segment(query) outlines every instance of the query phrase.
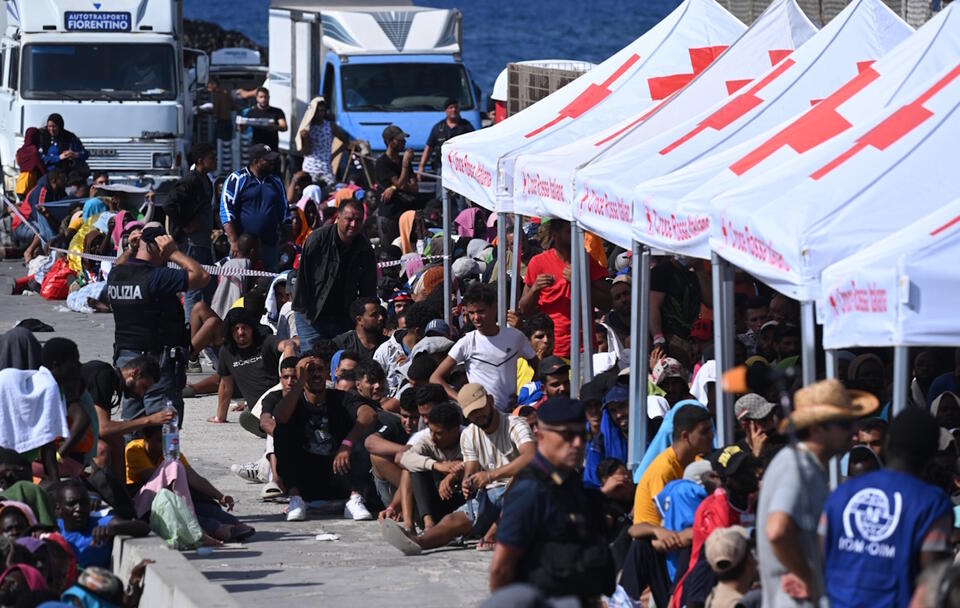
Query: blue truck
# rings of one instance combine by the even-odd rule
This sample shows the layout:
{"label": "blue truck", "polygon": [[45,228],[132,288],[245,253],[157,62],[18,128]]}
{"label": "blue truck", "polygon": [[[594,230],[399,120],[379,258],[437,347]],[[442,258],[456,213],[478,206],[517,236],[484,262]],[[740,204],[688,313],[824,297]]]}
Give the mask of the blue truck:
{"label": "blue truck", "polygon": [[462,17],[459,10],[418,7],[408,2],[379,0],[375,6],[345,1],[271,0],[269,15],[269,68],[268,85],[272,105],[285,111],[290,129],[280,134],[280,150],[294,156],[298,155],[295,143],[297,128],[312,98],[322,94],[336,123],[354,139],[369,142],[372,154],[377,155],[383,150],[382,131],[388,124],[396,124],[409,134],[408,146],[414,149],[418,161],[432,127],[444,117],[444,101],[449,98],[459,99],[462,117],[479,129],[481,125],[481,94],[461,59]]}

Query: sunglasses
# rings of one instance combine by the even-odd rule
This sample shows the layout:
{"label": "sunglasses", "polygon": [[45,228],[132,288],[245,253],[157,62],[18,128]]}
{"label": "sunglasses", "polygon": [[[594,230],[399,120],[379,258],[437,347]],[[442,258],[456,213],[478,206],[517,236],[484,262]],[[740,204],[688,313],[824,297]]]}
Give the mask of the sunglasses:
{"label": "sunglasses", "polygon": [[565,442],[573,442],[574,439],[579,438],[585,440],[587,433],[586,428],[576,429],[572,429],[564,427],[558,427],[548,426],[541,423],[539,425],[539,429],[555,433],[561,436]]}

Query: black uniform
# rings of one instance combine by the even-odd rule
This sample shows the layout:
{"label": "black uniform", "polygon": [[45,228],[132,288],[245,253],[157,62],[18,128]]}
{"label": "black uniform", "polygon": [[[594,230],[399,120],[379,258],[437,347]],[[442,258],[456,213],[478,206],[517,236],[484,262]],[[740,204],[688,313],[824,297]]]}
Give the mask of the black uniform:
{"label": "black uniform", "polygon": [[141,400],[137,399],[124,399],[121,418],[127,420],[164,409],[168,400],[172,401],[182,418],[183,408],[182,391],[186,383],[184,364],[189,343],[189,331],[184,322],[184,311],[177,294],[187,290],[188,276],[185,270],[157,267],[143,261],[134,259],[112,269],[108,277],[107,288],[115,322],[114,362],[117,367],[142,354],[149,354],[157,359],[161,367],[161,376]]}
{"label": "black uniform", "polygon": [[575,596],[585,600],[613,594],[615,583],[615,565],[605,538],[602,496],[599,492],[584,489],[580,475],[574,473],[564,476],[547,461],[538,451],[531,463],[516,476],[506,496],[497,535],[497,543],[523,551],[515,581],[532,584],[548,597]]}

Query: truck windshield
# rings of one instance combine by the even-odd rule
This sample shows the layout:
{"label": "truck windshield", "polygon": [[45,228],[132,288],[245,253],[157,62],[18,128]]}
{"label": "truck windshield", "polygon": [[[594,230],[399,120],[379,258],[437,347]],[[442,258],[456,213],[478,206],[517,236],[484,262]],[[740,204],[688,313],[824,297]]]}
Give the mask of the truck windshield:
{"label": "truck windshield", "polygon": [[461,110],[469,110],[475,107],[466,71],[460,64],[414,63],[378,64],[345,65],[342,69],[342,86],[345,109],[351,111],[443,111],[444,101],[449,98],[459,99]]}
{"label": "truck windshield", "polygon": [[82,43],[32,43],[25,45],[22,53],[21,94],[26,99],[56,99],[61,98],[91,100],[101,99],[114,100],[172,100],[176,98],[176,66],[173,46],[164,44]]}

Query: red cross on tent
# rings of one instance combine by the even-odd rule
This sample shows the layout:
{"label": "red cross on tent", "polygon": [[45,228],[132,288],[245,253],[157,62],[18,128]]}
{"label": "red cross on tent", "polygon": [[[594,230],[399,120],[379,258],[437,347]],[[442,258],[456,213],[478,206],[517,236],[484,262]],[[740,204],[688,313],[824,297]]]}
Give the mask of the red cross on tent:
{"label": "red cross on tent", "polygon": [[588,86],[575,98],[558,112],[558,116],[541,126],[526,134],[525,138],[531,138],[559,123],[565,118],[576,119],[602,101],[611,94],[610,86],[623,76],[640,58],[637,54],[632,54],[624,63],[599,85],[592,83]]}
{"label": "red cross on tent", "polygon": [[[652,91],[657,88],[658,92],[664,92],[659,88],[665,86],[669,82],[679,85],[677,89],[671,92],[671,96],[681,89],[697,74],[708,66],[704,66],[697,72],[698,64],[693,63],[693,51],[698,51],[703,49],[691,49],[691,61],[694,66],[695,73],[647,79]],[[612,134],[596,142],[594,146],[602,146],[619,137],[648,118],[660,106],[657,105]],[[752,79],[735,79],[725,81],[727,93],[732,94],[752,81]],[[774,66],[793,51],[790,50],[775,49],[767,51],[772,66]],[[706,47],[712,49],[718,49],[717,57],[726,47]]]}
{"label": "red cross on tent", "polygon": [[[566,118],[576,119],[608,97],[612,92],[610,87],[626,73],[640,58],[634,53],[618,69],[600,84],[591,83],[574,99],[560,110],[557,116],[541,126],[527,133],[525,138],[531,138],[558,124]],[[683,87],[695,76],[701,72],[728,47],[722,46],[700,47],[688,49],[692,69],[692,73],[669,75],[647,79],[652,99],[656,101],[664,99]]]}
{"label": "red cross on tent", "polygon": [[837,111],[838,107],[851,98],[880,76],[871,66],[872,61],[858,64],[859,74],[797,119],[730,166],[730,170],[737,175],[742,175],[771,156],[784,146],[788,146],[796,152],[801,154],[828,140],[849,128],[851,124]]}
{"label": "red cross on tent", "polygon": [[663,99],[686,85],[697,75],[709,66],[727,47],[723,46],[713,46],[688,49],[692,71],[688,73],[676,74],[651,78],[647,80],[651,98],[656,101]]}
{"label": "red cross on tent", "polygon": [[[796,63],[790,59],[786,59],[776,64],[776,68],[742,94],[738,95],[702,121],[693,129],[660,151],[660,155],[665,155],[692,139],[709,128],[720,131],[739,119],[765,101],[756,95]],[[773,52],[771,52],[771,60],[773,60]]]}
{"label": "red cross on tent", "polygon": [[810,175],[815,180],[819,180],[869,146],[881,151],[885,150],[935,114],[923,105],[957,78],[960,74],[960,63],[912,102],[898,109],[862,136],[847,150],[823,167]]}

